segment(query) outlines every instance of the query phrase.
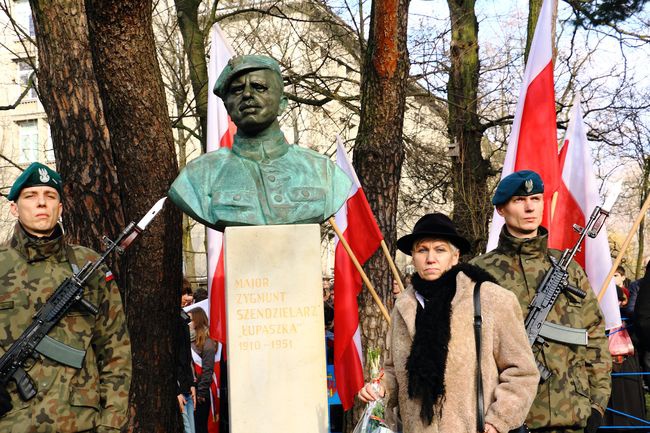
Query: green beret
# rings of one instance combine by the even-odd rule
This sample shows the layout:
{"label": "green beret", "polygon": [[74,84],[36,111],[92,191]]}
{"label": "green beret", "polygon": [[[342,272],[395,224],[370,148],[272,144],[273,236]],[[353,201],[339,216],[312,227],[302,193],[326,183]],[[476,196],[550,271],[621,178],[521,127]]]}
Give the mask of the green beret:
{"label": "green beret", "polygon": [[62,180],[59,174],[45,165],[37,162],[34,162],[28,166],[16,180],[12,186],[7,198],[11,201],[16,201],[18,198],[22,189],[34,186],[49,186],[57,190],[60,196],[62,196]]}
{"label": "green beret", "polygon": [[246,71],[265,69],[275,72],[282,81],[281,71],[277,61],[271,57],[256,55],[243,55],[231,58],[218,77],[214,87],[213,92],[223,100],[230,84],[235,77]]}
{"label": "green beret", "polygon": [[496,206],[504,204],[513,196],[528,196],[544,192],[544,185],[540,175],[533,171],[529,170],[522,170],[513,173],[503,178],[498,185],[496,191],[492,200],[492,204]]}

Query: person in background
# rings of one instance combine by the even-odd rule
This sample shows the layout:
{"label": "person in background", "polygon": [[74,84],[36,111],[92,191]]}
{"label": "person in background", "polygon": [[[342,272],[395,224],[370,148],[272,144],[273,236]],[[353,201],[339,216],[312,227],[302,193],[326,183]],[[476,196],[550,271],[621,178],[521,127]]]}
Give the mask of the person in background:
{"label": "person in background", "polygon": [[189,306],[195,302],[191,285],[185,276],[183,279],[183,283],[181,299],[181,308]]}
{"label": "person in background", "polygon": [[196,391],[194,377],[194,371],[192,365],[190,325],[191,320],[188,314],[181,308],[178,320],[178,325],[177,336],[178,340],[177,359],[177,398],[183,422],[184,429],[184,433],[195,433],[194,416],[194,409],[196,406]]}
{"label": "person in background", "polygon": [[[634,327],[637,340],[634,347],[640,347],[640,356],[642,363],[642,368],[644,372],[650,372],[650,260],[646,266],[645,273],[642,279],[638,281],[638,289],[635,301],[634,310]],[[650,376],[646,375],[644,377],[646,389],[650,386]]]}
{"label": "person in background", "polygon": [[200,368],[196,372],[197,381],[196,392],[196,398],[197,402],[194,416],[195,420],[195,429],[196,433],[208,433],[208,418],[210,413],[211,401],[210,391],[213,381],[214,363],[217,346],[216,342],[212,339],[209,333],[209,324],[207,316],[204,310],[200,308],[196,308],[190,311],[191,320],[190,327],[194,334],[194,338],[192,341],[192,350],[199,355],[201,362]]}
{"label": "person in background", "polygon": [[208,298],[208,293],[206,289],[202,287],[200,287],[195,290],[194,295],[194,302],[197,303],[202,301]]}
{"label": "person in background", "polygon": [[616,271],[613,275],[613,277],[617,291],[617,295],[619,300],[619,305],[621,308],[621,312],[623,316],[623,308],[627,306],[629,299],[630,294],[628,289],[629,281],[626,277],[626,273],[623,266],[618,266]]}

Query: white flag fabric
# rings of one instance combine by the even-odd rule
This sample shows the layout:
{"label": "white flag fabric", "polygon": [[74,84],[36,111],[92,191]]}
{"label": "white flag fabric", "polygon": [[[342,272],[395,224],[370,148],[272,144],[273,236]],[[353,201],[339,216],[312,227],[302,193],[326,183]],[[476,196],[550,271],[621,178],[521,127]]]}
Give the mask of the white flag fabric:
{"label": "white flag fabric", "polygon": [[[545,206],[542,225],[550,230],[552,198],[559,181],[558,156],[552,53],[553,21],[557,0],[544,0],[537,23],[527,62],[505,158],[501,179],[516,171],[523,170],[533,170],[541,176],[545,186],[544,193]],[[504,219],[494,210],[487,246],[487,252],[496,248]]]}
{"label": "white flag fabric", "polygon": [[[554,248],[563,249],[572,247],[579,236],[572,228],[574,223],[583,227],[595,208],[602,204],[598,189],[598,182],[592,170],[593,163],[580,105],[580,97],[576,96],[570,115],[570,119],[565,138],[562,153],[565,157],[562,172],[562,184],[558,192],[557,211],[553,219],[553,229],[549,245]],[[586,237],[580,254],[576,255],[576,259],[584,268],[593,291],[597,297],[612,266],[612,262],[606,227],[603,227],[596,238]],[[605,318],[605,325],[608,330],[622,325],[614,281],[610,280],[608,287],[600,302],[600,306]]]}

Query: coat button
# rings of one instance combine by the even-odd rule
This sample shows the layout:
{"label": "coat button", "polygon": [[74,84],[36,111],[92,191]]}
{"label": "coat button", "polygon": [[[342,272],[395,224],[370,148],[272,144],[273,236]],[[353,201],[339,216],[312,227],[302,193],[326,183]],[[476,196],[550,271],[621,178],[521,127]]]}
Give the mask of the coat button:
{"label": "coat button", "polygon": [[282,201],[282,196],[278,194],[279,195],[275,195],[274,198],[275,201],[280,202]]}
{"label": "coat button", "polygon": [[310,193],[308,192],[310,191],[304,190],[303,189],[302,194],[305,197],[309,197]]}
{"label": "coat button", "polygon": [[240,201],[241,197],[239,194],[237,194],[233,196],[233,200],[236,201]]}
{"label": "coat button", "polygon": [[268,178],[268,179],[270,182],[274,182],[276,179],[277,178],[273,175],[269,175]]}

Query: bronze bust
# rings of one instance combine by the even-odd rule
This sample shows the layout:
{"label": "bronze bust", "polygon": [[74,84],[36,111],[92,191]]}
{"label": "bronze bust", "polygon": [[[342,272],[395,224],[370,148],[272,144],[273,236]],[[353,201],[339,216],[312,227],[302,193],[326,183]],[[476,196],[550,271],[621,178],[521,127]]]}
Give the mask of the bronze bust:
{"label": "bronze bust", "polygon": [[351,179],[327,157],[311,150],[288,144],[279,126],[278,117],[287,106],[287,99],[283,92],[283,81],[278,63],[269,57],[246,55],[232,58],[220,75],[214,87],[214,93],[222,99],[230,117],[237,127],[232,149],[224,148],[205,154],[188,163],[170,187],[169,198],[188,215],[209,227],[220,230],[233,225],[266,225],[308,223],[322,223],[344,204],[351,187]]}

